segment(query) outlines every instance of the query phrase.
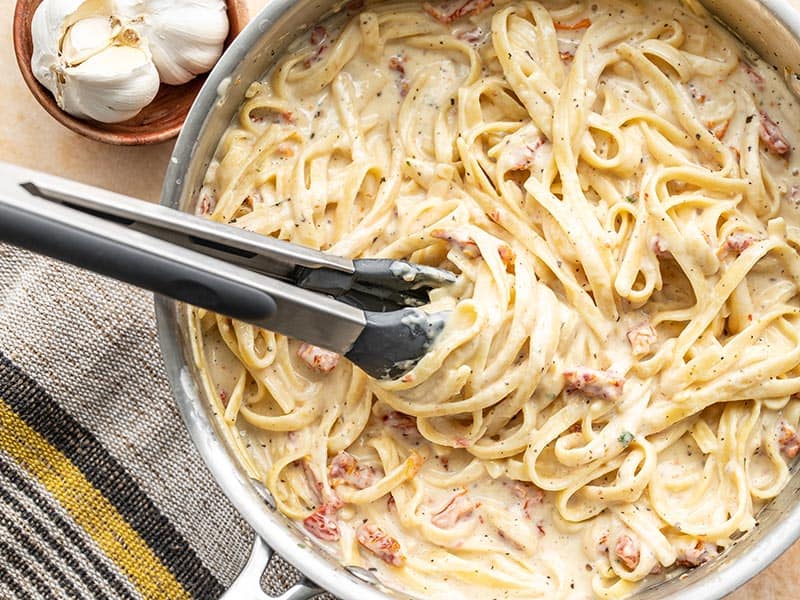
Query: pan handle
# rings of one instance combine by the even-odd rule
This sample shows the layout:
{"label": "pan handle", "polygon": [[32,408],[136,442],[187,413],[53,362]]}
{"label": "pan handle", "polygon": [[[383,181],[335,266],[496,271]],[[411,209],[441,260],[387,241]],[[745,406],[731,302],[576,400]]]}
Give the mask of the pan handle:
{"label": "pan handle", "polygon": [[273,550],[256,534],[252,551],[244,568],[220,600],[307,600],[324,592],[307,579],[302,580],[277,597],[266,594],[261,587],[261,579],[273,554]]}

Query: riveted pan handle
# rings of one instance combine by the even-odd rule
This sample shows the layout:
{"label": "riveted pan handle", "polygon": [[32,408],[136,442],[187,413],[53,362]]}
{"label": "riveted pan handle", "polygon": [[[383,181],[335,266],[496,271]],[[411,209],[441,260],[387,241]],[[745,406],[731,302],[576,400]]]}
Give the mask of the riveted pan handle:
{"label": "riveted pan handle", "polygon": [[260,537],[256,535],[252,551],[246,565],[227,591],[220,600],[306,600],[324,592],[307,579],[302,580],[277,597],[266,594],[261,587],[261,579],[273,554],[272,550]]}

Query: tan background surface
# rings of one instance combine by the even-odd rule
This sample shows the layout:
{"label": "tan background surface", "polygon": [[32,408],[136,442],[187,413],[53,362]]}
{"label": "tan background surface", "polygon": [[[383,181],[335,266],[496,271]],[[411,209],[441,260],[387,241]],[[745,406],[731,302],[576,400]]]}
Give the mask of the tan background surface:
{"label": "tan background surface", "polygon": [[[0,160],[46,171],[148,200],[157,200],[173,144],[169,143],[147,147],[124,148],[108,146],[87,140],[60,126],[41,109],[27,89],[18,71],[14,57],[11,31],[14,3],[10,0],[0,0]],[[800,582],[800,543],[798,543],[766,571],[730,597],[729,600],[743,600],[751,598],[770,600],[792,596]],[[248,0],[253,13],[263,6],[267,0]]]}

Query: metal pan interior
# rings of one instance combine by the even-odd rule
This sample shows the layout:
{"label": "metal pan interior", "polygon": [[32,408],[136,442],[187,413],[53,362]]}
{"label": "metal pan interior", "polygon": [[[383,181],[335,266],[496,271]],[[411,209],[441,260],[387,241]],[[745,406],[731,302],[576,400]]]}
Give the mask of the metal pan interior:
{"label": "metal pan interior", "polygon": [[[192,356],[192,345],[182,307],[160,296],[156,301],[159,337],[173,393],[189,432],[215,479],[249,524],[278,553],[322,587],[344,599],[373,600],[399,596],[377,584],[365,571],[355,572],[342,567],[334,557],[312,543],[295,526],[272,507],[267,490],[249,478],[223,440],[207,398],[203,395]],[[192,109],[176,145],[163,188],[162,204],[190,212],[216,146],[235,114],[250,83],[260,78],[294,37],[330,13],[341,9],[344,3],[319,0],[272,0],[230,47],[207,80]],[[794,467],[789,485],[758,515],[759,526],[736,543],[719,558],[696,569],[640,591],[635,597],[650,600],[671,597],[706,599],[719,598],[732,591],[762,570],[800,537],[800,502],[795,501],[800,489],[800,475]],[[782,70],[792,90],[800,93],[800,14],[790,0],[704,0],[706,8],[778,70]]]}

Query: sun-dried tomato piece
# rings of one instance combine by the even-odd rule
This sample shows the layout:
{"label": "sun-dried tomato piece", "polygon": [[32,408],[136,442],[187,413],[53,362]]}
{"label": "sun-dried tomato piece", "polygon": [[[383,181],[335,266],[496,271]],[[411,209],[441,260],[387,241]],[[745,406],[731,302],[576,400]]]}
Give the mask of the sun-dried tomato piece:
{"label": "sun-dried tomato piece", "polygon": [[738,254],[742,252],[752,245],[756,240],[755,236],[751,234],[742,232],[733,232],[726,239],[725,248]]}
{"label": "sun-dried tomato piece", "polygon": [[431,232],[431,236],[448,242],[463,252],[463,254],[469,258],[476,258],[481,255],[477,244],[465,230],[456,228],[450,229],[437,229]]}
{"label": "sun-dried tomato piece", "polygon": [[760,111],[760,124],[759,135],[762,140],[770,151],[781,156],[788,155],[791,151],[791,145],[782,132],[780,128],[765,112]]}
{"label": "sun-dried tomato piece", "polygon": [[321,25],[317,25],[311,30],[310,39],[311,44],[318,45],[326,40],[328,36],[327,29]]}
{"label": "sun-dried tomato piece", "polygon": [[703,564],[712,558],[712,552],[709,551],[709,547],[702,541],[698,541],[694,546],[680,548],[677,554],[675,565],[686,568],[693,568]]}
{"label": "sun-dried tomato piece", "polygon": [[558,22],[554,22],[554,26],[556,30],[574,31],[576,30],[585,29],[591,26],[592,23],[590,18],[585,18],[571,24],[569,24]]}
{"label": "sun-dried tomato piece", "polygon": [[459,40],[474,44],[480,42],[484,37],[484,31],[479,27],[475,27],[475,28],[457,33],[456,36]]}
{"label": "sun-dried tomato piece", "polygon": [[616,555],[623,563],[629,569],[633,570],[638,566],[640,558],[640,551],[635,541],[629,535],[622,535],[617,540],[614,551]]}
{"label": "sun-dried tomato piece", "polygon": [[621,396],[625,380],[624,378],[609,371],[580,366],[563,372],[567,392],[580,392],[587,396],[612,400],[616,400]]}
{"label": "sun-dried tomato piece", "polygon": [[633,328],[627,332],[627,337],[630,343],[632,350],[633,356],[640,356],[648,354],[653,346],[658,340],[657,334],[649,323],[643,323]]}
{"label": "sun-dried tomato piece", "polygon": [[358,528],[356,534],[357,539],[360,544],[379,558],[388,564],[398,567],[402,566],[405,562],[405,558],[401,551],[401,547],[398,541],[375,525],[368,523],[364,523]]}
{"label": "sun-dried tomato piece", "polygon": [[334,517],[338,509],[330,504],[323,504],[304,520],[303,524],[307,531],[319,539],[327,541],[338,541],[340,538],[340,531],[337,523]]}
{"label": "sun-dried tomato piece", "polygon": [[528,520],[532,520],[533,516],[534,507],[543,504],[544,493],[541,489],[531,484],[516,481],[510,484],[512,494],[519,500],[523,513]]}
{"label": "sun-dried tomato piece", "polygon": [[335,353],[304,342],[298,350],[297,355],[312,368],[323,373],[327,373],[333,370],[337,366],[340,356]]}
{"label": "sun-dried tomato piece", "polygon": [[472,515],[475,510],[482,504],[478,501],[472,500],[467,495],[467,489],[462,489],[451,497],[445,506],[433,515],[431,521],[435,525],[443,529],[449,529],[455,526],[459,521]]}
{"label": "sun-dried tomato piece", "polygon": [[654,253],[658,257],[667,257],[671,255],[667,242],[662,238],[658,235],[654,235],[651,241],[651,247]]}
{"label": "sun-dried tomato piece", "polygon": [[765,81],[762,75],[758,71],[756,67],[745,60],[741,60],[740,64],[742,68],[746,73],[751,81],[756,85],[756,87],[759,91],[763,91],[765,87]]}
{"label": "sun-dried tomato piece", "polygon": [[778,441],[781,451],[789,458],[795,458],[800,452],[800,436],[799,438],[796,431],[785,419],[781,419],[778,424]]}
{"label": "sun-dried tomato piece", "polygon": [[332,460],[329,470],[329,475],[332,486],[343,484],[349,485],[357,489],[365,489],[374,483],[377,479],[377,474],[374,468],[369,466],[360,465],[357,459],[347,452],[342,451]]}
{"label": "sun-dried tomato piece", "polygon": [[534,141],[525,145],[517,146],[512,149],[511,162],[509,169],[513,171],[526,169],[533,164],[537,151],[540,148],[545,144],[545,138],[539,137]]}

